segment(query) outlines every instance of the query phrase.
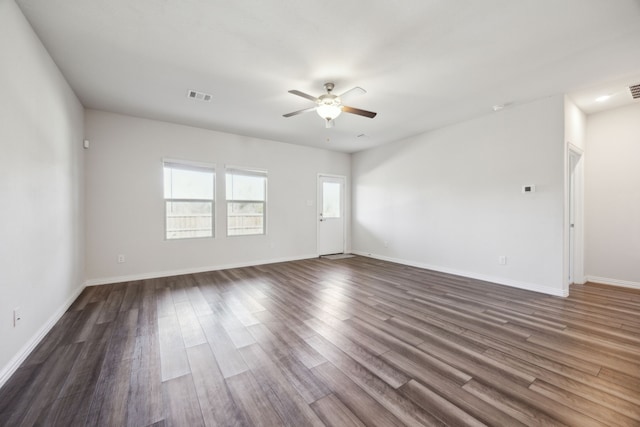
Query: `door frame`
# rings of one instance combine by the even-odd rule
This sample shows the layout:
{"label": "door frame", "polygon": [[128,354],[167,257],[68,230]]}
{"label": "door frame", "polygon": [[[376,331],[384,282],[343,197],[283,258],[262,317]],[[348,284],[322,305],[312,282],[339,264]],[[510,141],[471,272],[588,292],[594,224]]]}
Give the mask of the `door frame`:
{"label": "door frame", "polygon": [[324,173],[317,173],[316,190],[316,210],[315,214],[316,228],[316,252],[317,256],[320,256],[320,227],[319,214],[322,208],[322,200],[321,179],[322,177],[343,179],[343,186],[341,196],[342,197],[341,206],[343,223],[342,236],[342,253],[346,253],[347,239],[346,233],[347,229],[347,210],[346,201],[347,177],[343,175]]}
{"label": "door frame", "polygon": [[564,236],[565,240],[565,249],[564,260],[565,270],[563,280],[565,294],[568,295],[569,287],[572,283],[579,284],[585,283],[584,270],[584,150],[568,141],[566,153],[566,176]]}

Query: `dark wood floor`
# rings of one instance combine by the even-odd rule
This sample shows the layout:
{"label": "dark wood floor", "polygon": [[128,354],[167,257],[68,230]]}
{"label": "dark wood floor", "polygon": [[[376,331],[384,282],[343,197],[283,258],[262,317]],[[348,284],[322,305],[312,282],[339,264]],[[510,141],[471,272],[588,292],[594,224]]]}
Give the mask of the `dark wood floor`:
{"label": "dark wood floor", "polygon": [[87,288],[0,392],[0,425],[174,426],[233,425],[297,426],[502,425],[640,426],[640,291],[595,285],[573,286],[567,299],[544,295],[360,257],[333,261],[318,259]]}

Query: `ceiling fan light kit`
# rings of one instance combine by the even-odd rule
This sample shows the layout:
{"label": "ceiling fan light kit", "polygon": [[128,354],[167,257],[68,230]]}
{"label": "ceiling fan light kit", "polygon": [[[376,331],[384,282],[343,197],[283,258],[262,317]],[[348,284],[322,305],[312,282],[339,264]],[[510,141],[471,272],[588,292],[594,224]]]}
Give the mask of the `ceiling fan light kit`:
{"label": "ceiling fan light kit", "polygon": [[334,83],[328,82],[323,85],[327,93],[322,95],[317,98],[302,92],[295,90],[290,90],[289,93],[303,97],[316,103],[316,106],[282,115],[285,117],[289,117],[307,112],[315,110],[319,116],[325,120],[325,125],[328,129],[334,126],[334,119],[338,117],[343,111],[349,113],[371,118],[375,117],[377,113],[346,106],[342,104],[342,97],[348,94],[359,93],[366,93],[363,88],[357,87],[353,88],[339,96],[332,94],[334,87]]}
{"label": "ceiling fan light kit", "polygon": [[319,116],[327,120],[332,120],[338,117],[342,111],[341,108],[335,105],[319,105],[316,110]]}

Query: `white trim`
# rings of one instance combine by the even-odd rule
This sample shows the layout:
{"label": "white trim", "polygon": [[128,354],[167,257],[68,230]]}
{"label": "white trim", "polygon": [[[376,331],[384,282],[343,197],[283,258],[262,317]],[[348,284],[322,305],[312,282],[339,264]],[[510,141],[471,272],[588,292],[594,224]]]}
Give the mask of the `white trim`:
{"label": "white trim", "polygon": [[317,175],[318,177],[322,176],[332,178],[342,178],[346,180],[346,176],[344,175],[335,174],[325,173],[318,173]]}
{"label": "white trim", "polygon": [[268,170],[263,168],[248,167],[244,167],[232,165],[225,165],[225,174],[233,174],[247,176],[251,176],[268,177]]}
{"label": "white trim", "polygon": [[0,388],[4,385],[31,353],[34,349],[60,319],[78,297],[85,288],[85,284],[82,284],[77,288],[65,302],[29,340],[0,371]]}
{"label": "white trim", "polygon": [[526,290],[562,297],[568,297],[568,290],[554,288],[538,284],[517,281],[491,276],[444,267],[436,266],[424,263],[395,258],[360,251],[352,250],[353,254],[359,255],[391,262],[445,273],[465,277]]}
{"label": "white trim", "polygon": [[586,281],[589,282],[607,285],[625,287],[629,288],[640,289],[640,282],[635,282],[616,279],[599,277],[595,276],[586,276]]}
{"label": "white trim", "polygon": [[207,272],[212,271],[255,266],[268,264],[317,258],[317,254],[309,254],[300,256],[252,261],[241,263],[221,265],[166,271],[145,273],[123,276],[104,278],[90,279],[85,282],[85,286],[92,286],[134,281],[174,276]]}
{"label": "white trim", "polygon": [[584,154],[584,150],[578,146],[576,145],[575,145],[569,141],[567,141],[567,146],[568,150],[573,152],[579,156],[580,157]]}
{"label": "white trim", "polygon": [[195,161],[179,159],[169,158],[162,158],[163,166],[180,168],[181,167],[187,169],[190,167],[197,169],[203,169],[208,171],[215,172],[216,167],[216,163],[211,163]]}

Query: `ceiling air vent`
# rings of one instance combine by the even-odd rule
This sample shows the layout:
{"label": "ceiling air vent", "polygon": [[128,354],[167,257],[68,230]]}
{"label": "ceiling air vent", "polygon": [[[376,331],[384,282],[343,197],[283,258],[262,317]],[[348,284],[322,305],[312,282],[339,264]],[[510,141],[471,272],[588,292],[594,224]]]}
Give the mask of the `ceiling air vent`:
{"label": "ceiling air vent", "polygon": [[635,99],[640,99],[640,84],[635,85],[629,87],[632,97]]}
{"label": "ceiling air vent", "polygon": [[193,90],[189,90],[187,94],[188,98],[202,101],[206,102],[210,102],[212,98],[212,95],[206,93],[200,92]]}

